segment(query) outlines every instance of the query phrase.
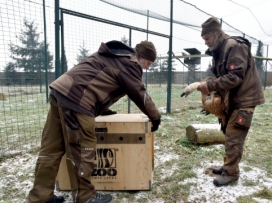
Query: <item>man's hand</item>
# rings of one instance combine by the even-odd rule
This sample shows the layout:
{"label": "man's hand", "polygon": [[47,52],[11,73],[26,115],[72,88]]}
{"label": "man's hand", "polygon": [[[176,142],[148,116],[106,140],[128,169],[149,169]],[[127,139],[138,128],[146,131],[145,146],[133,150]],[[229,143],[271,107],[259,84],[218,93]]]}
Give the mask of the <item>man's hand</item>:
{"label": "man's hand", "polygon": [[210,93],[208,89],[207,84],[206,82],[202,82],[198,87],[197,90],[204,94],[209,94]]}
{"label": "man's hand", "polygon": [[151,132],[155,132],[154,131],[158,130],[160,123],[161,123],[161,119],[160,118],[157,120],[151,120],[152,123]]}

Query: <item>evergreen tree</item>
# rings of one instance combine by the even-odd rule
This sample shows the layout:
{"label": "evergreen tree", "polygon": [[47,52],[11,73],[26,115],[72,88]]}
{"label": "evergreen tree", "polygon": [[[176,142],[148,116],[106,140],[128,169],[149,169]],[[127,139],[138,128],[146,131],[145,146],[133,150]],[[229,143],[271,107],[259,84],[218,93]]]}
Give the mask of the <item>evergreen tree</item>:
{"label": "evergreen tree", "polygon": [[126,38],[125,35],[121,38],[121,42],[127,45],[128,47],[129,45],[129,39]]}
{"label": "evergreen tree", "polygon": [[16,77],[16,67],[14,63],[10,62],[4,67],[4,71],[5,77],[7,81],[5,83],[6,85],[10,85],[11,83],[15,84],[17,80],[15,77]]}
{"label": "evergreen tree", "polygon": [[76,58],[77,62],[79,63],[90,55],[88,54],[89,50],[86,49],[84,41],[83,40],[83,45],[81,46],[80,44],[79,53]]}
{"label": "evergreen tree", "polygon": [[149,69],[150,72],[158,72],[159,67],[160,63],[159,65],[159,59],[156,58],[156,59],[151,65]]}
{"label": "evergreen tree", "polygon": [[[45,71],[46,66],[45,65],[45,46],[44,42],[39,42],[39,35],[40,35],[37,30],[38,29],[34,22],[35,21],[30,22],[26,19],[24,19],[24,30],[21,30],[21,33],[17,37],[21,43],[21,46],[13,43],[11,42],[9,45],[9,51],[11,52],[11,56],[10,56],[15,62],[16,67],[20,69],[24,69],[22,71],[34,73],[33,72]],[[50,53],[48,49],[48,43],[47,46],[48,67],[47,65],[48,70],[50,70],[53,68],[52,65],[53,56]]]}
{"label": "evergreen tree", "polygon": [[[166,59],[167,60],[163,60],[162,65],[161,63],[159,67],[162,78],[166,79],[164,80],[167,81],[168,77],[168,60]],[[176,70],[174,67],[176,64],[173,63],[176,61],[172,60],[172,70],[171,75],[172,73],[172,79],[174,75],[174,72],[172,72]]]}
{"label": "evergreen tree", "polygon": [[61,70],[62,75],[63,73],[67,72],[68,68],[68,63],[66,55],[66,52],[64,48],[64,55],[62,57],[64,58],[61,58],[60,64]]}

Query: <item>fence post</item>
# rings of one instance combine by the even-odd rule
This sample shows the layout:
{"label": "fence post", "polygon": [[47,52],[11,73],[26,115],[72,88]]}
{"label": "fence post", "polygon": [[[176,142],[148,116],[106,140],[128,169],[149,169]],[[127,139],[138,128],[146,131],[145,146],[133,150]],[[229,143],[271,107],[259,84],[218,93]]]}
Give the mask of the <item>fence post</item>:
{"label": "fence post", "polygon": [[46,94],[46,102],[48,103],[49,100],[48,95],[48,63],[47,48],[47,43],[46,28],[46,20],[45,5],[45,0],[43,0],[43,10],[44,26],[44,35],[45,51],[45,75],[46,79],[45,77]]}
{"label": "fence post", "polygon": [[[266,67],[265,76],[264,85],[264,89],[266,89],[267,73],[267,64],[268,60],[266,60]],[[269,47],[267,44],[267,56],[266,56],[268,59],[268,47]]]}
{"label": "fence post", "polygon": [[64,44],[64,22],[63,13],[61,10],[60,15],[60,20],[61,24],[60,22],[61,30],[61,41],[60,39],[61,47],[61,57],[60,62],[61,60],[60,73],[63,74],[64,72],[64,64],[65,66],[64,62],[65,64],[64,58],[65,60],[64,55],[64,49],[65,51]]}
{"label": "fence post", "polygon": [[[146,39],[148,42],[148,37],[149,23],[149,10],[147,10],[147,39]],[[147,76],[148,78],[148,73],[146,68],[145,73],[145,85],[147,90],[148,79]]]}
{"label": "fence post", "polygon": [[57,79],[60,75],[60,40],[59,31],[60,27],[59,16],[59,0],[55,0],[55,79]]}
{"label": "fence post", "polygon": [[[129,32],[129,45],[131,48],[131,36],[132,38],[131,34],[132,36],[132,31],[130,27]],[[130,98],[127,96],[128,98],[128,112],[130,115],[131,102]]]}
{"label": "fence post", "polygon": [[170,30],[169,45],[169,49],[168,56],[169,54],[168,61],[168,73],[167,90],[167,113],[171,113],[171,85],[172,67],[172,39],[173,21],[173,0],[171,0],[170,13]]}

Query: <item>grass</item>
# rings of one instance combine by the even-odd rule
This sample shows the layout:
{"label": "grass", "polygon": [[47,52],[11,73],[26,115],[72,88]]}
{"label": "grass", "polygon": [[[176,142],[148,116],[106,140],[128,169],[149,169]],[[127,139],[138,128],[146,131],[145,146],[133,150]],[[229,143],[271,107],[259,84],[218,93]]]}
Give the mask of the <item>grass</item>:
{"label": "grass", "polygon": [[259,202],[255,199],[258,198],[262,199],[271,200],[272,202],[272,190],[267,188],[268,187],[266,187],[262,189],[257,192],[256,192],[251,195],[245,196],[240,197],[237,199],[238,203],[250,203],[248,202],[256,203],[254,202],[258,203]]}
{"label": "grass", "polygon": [[[196,174],[192,169],[201,166],[201,161],[204,160],[211,163],[218,161],[222,162],[224,154],[224,147],[213,145],[194,145],[186,136],[186,127],[191,124],[202,123],[218,123],[217,118],[211,115],[207,116],[200,114],[201,107],[200,96],[198,92],[193,93],[186,98],[180,98],[179,94],[182,92],[183,87],[175,87],[172,91],[176,97],[172,97],[172,113],[167,115],[162,115],[162,123],[159,129],[155,134],[155,146],[157,146],[155,153],[155,160],[158,160],[166,154],[170,154],[177,156],[177,159],[171,159],[162,163],[157,163],[154,173],[153,187],[151,191],[147,191],[144,196],[137,196],[138,192],[116,192],[116,202],[133,202],[150,202],[150,200],[161,201],[168,203],[183,201],[188,203],[188,198],[191,192],[190,190],[197,183],[183,182],[189,178],[196,178]],[[268,178],[272,178],[272,146],[271,132],[272,92],[271,88],[264,91],[266,103],[257,107],[255,111],[251,127],[245,143],[242,162],[249,164],[242,169],[248,173],[255,167],[264,170]],[[23,102],[30,99],[26,95],[21,97],[22,103],[16,102],[15,98],[10,98],[9,105],[3,101],[5,108],[0,110],[2,115],[4,110],[6,121],[17,119],[12,122],[7,122],[7,128],[18,129],[22,129],[23,136],[20,136],[21,142],[25,144],[33,139],[37,139],[40,134],[47,111],[48,105],[41,102],[32,103],[32,105]],[[269,188],[263,188],[254,194],[242,196],[237,198],[238,203],[258,202],[257,198],[272,200],[272,190]],[[166,87],[153,86],[150,94],[158,107],[166,107],[166,100],[161,95],[166,95]],[[20,199],[25,199],[25,194],[10,185],[10,187],[2,187],[3,194],[15,195]],[[128,100],[125,96],[110,109],[116,110],[120,113],[126,113]],[[11,136],[16,133],[8,135],[1,132],[1,150],[3,147],[4,139],[16,139]],[[251,187],[258,186],[259,181],[245,181],[242,186]],[[32,180],[33,176],[22,175],[18,178],[22,182],[28,179]],[[206,196],[200,196],[198,202],[207,202]],[[35,97],[39,101],[43,99],[43,94],[36,94]],[[132,103],[131,112],[140,112]],[[6,197],[0,197],[0,202],[10,202]],[[0,171],[3,175],[9,172],[4,169]],[[40,119],[39,122],[30,123],[34,119]],[[18,127],[21,122],[25,129]],[[10,111],[16,106],[16,112]],[[1,120],[2,130],[4,120]],[[37,154],[37,149],[31,153]],[[156,95],[151,95],[161,91]],[[19,144],[19,141],[13,145]],[[8,129],[4,130],[8,133]],[[236,183],[231,186],[236,186]],[[7,144],[14,144],[10,142]]]}
{"label": "grass", "polygon": [[41,131],[44,125],[49,105],[45,101],[45,96],[41,93],[36,94],[28,95],[23,94],[9,97],[5,101],[1,101],[0,116],[1,114],[0,127],[0,133],[1,145],[0,156],[7,155],[27,150],[32,148],[32,145],[38,145],[40,142]]}

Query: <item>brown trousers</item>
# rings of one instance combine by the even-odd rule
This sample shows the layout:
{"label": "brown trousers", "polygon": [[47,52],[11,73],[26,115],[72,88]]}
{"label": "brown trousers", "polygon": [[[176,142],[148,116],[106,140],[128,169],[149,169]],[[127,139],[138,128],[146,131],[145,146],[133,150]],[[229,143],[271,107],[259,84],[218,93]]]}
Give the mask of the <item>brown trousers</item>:
{"label": "brown trousers", "polygon": [[80,114],[73,111],[66,107],[58,101],[50,94],[50,107],[42,135],[41,147],[36,164],[35,173],[35,177],[33,187],[30,191],[28,198],[30,203],[44,203],[53,197],[56,177],[58,172],[59,166],[62,157],[66,152],[67,160],[67,166],[71,183],[72,194],[74,202],[83,202],[93,197],[96,192],[93,185],[91,184],[90,179],[94,166],[94,162],[96,147],[96,137],[94,132],[95,126],[95,118]]}
{"label": "brown trousers", "polygon": [[239,164],[241,160],[243,153],[243,151],[244,143],[250,127],[254,111],[254,108],[245,108],[243,109],[235,110],[232,112],[227,125],[225,136],[225,152],[223,169],[226,174],[233,177],[238,178],[240,170],[239,169]]}

